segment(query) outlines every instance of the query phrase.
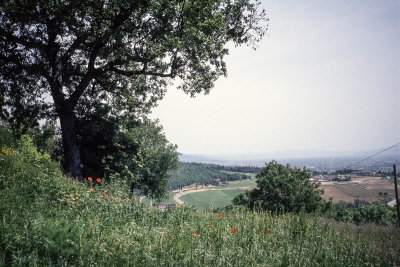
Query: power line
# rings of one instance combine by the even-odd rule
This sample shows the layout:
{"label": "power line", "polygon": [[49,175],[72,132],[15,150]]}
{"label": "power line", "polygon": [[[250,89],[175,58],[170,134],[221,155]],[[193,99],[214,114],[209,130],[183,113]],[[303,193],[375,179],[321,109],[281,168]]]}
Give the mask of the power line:
{"label": "power line", "polygon": [[389,150],[394,147],[398,145],[400,145],[400,143],[397,143],[373,155],[363,159],[346,167],[342,170],[347,169],[348,169],[353,166],[362,162],[378,155],[388,150]]}

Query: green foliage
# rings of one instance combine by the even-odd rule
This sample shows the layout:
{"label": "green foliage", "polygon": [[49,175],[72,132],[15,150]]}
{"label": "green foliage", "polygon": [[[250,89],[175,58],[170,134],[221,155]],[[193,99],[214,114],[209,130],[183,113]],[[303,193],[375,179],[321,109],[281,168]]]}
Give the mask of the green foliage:
{"label": "green foliage", "polygon": [[4,146],[0,155],[0,189],[2,189],[4,194],[15,191],[22,197],[27,198],[34,198],[41,194],[45,194],[46,196],[59,194],[56,187],[50,190],[42,184],[37,182],[37,180],[41,181],[50,182],[53,176],[59,174],[59,165],[53,162],[48,154],[38,152],[32,142],[29,136],[23,135],[17,144],[17,149],[10,148]]}
{"label": "green foliage", "polygon": [[7,124],[0,120],[0,148],[4,146],[9,147],[13,147],[15,144],[15,139],[9,128],[8,129]]}
{"label": "green foliage", "polygon": [[[42,98],[45,91],[35,87],[38,85],[28,85],[24,87],[17,79],[24,79],[18,75],[16,75],[12,81],[9,81],[15,85],[11,88],[7,87],[11,85],[6,82],[0,84],[0,118],[6,122],[14,136],[18,138],[22,135],[27,134],[33,129],[39,129],[39,120],[46,117],[51,118],[49,111],[50,107]],[[28,81],[24,78],[25,82]]]}
{"label": "green foliage", "polygon": [[[172,172],[178,168],[178,157],[177,146],[170,143],[168,141],[163,133],[163,128],[158,123],[158,121],[153,121],[146,119],[137,127],[133,128],[127,132],[129,137],[139,143],[139,148],[140,148],[136,157],[139,162],[139,169],[137,178],[134,183],[144,194],[154,198],[160,199],[167,193],[169,178]],[[130,160],[127,156],[126,159]]]}
{"label": "green foliage", "polygon": [[[0,117],[9,121],[18,136],[25,133],[27,129],[37,127],[40,117],[53,118],[59,116],[66,171],[73,177],[82,178],[75,117],[82,106],[89,110],[96,101],[106,106],[118,116],[127,115],[133,118],[147,114],[165,94],[167,86],[175,79],[180,81],[179,88],[192,96],[199,93],[209,93],[217,79],[227,73],[224,58],[228,53],[227,43],[255,45],[265,33],[268,20],[258,1],[246,0],[223,0],[182,1],[146,0],[131,1],[121,0],[105,1],[83,0],[78,1],[70,0],[57,1],[31,0],[0,1],[0,81]],[[45,101],[48,95],[52,96],[52,102]]]}
{"label": "green foliage", "polygon": [[257,181],[257,188],[237,196],[233,201],[233,205],[244,205],[252,209],[257,209],[266,210],[274,212],[299,212],[304,209],[307,212],[313,212],[320,208],[323,203],[323,199],[321,198],[322,190],[318,189],[320,183],[311,183],[309,180],[310,174],[304,169],[291,168],[289,165],[285,166],[273,160],[264,167],[261,172],[256,175]]}
{"label": "green foliage", "polygon": [[113,116],[110,114],[110,110],[106,107],[97,107],[93,112],[86,111],[82,117],[79,117],[78,130],[79,143],[81,154],[81,160],[84,167],[83,172],[84,177],[105,177],[108,181],[115,180],[124,180],[128,183],[132,190],[140,190],[141,194],[155,198],[161,198],[166,194],[169,175],[171,171],[176,170],[178,163],[178,156],[177,147],[169,143],[163,132],[163,128],[159,125],[158,121],[152,121],[145,118],[142,120],[135,120],[128,118]]}
{"label": "green foliage", "polygon": [[335,205],[333,209],[327,212],[326,216],[334,219],[341,222],[350,222],[359,225],[372,223],[382,225],[395,225],[397,222],[397,215],[395,207],[391,207],[385,204],[377,203],[368,203],[368,202],[359,204],[355,203],[356,204],[350,203],[340,202]]}
{"label": "green foliage", "polygon": [[218,164],[218,169],[231,172],[251,173],[258,173],[260,172],[262,168],[254,166],[219,166]]}
{"label": "green foliage", "polygon": [[185,207],[175,210],[161,211],[143,206],[131,197],[125,185],[117,183],[109,184],[95,182],[79,183],[63,176],[56,166],[46,154],[37,152],[29,138],[23,137],[17,148],[0,154],[0,176],[5,186],[0,191],[0,266],[300,266],[395,266],[400,263],[398,242],[400,235],[399,230],[394,228],[366,228],[336,225],[304,214],[275,216],[268,212],[257,213],[238,208],[229,213],[223,213],[221,217],[214,213],[199,213]]}
{"label": "green foliage", "polygon": [[172,174],[170,180],[170,188],[171,190],[194,184],[203,185],[219,185],[220,182],[234,181],[244,179],[249,179],[250,177],[244,174],[232,173],[223,172],[224,168],[225,167],[213,164],[195,163],[190,163],[180,162],[178,171]]}

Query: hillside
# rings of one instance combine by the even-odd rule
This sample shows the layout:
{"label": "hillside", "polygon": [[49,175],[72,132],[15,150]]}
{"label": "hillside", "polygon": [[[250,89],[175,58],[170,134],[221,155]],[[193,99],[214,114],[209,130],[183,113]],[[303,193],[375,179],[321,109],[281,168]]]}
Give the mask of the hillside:
{"label": "hillside", "polygon": [[[245,173],[256,172],[260,168],[250,167],[245,167],[241,168],[237,167],[227,167],[214,164],[194,163],[184,162],[180,162],[178,170],[172,174],[169,180],[170,184],[170,190],[178,189],[182,187],[188,186],[194,184],[208,186],[206,185],[211,185],[218,186],[219,184],[223,184],[228,181],[232,181],[250,179],[250,176]],[[235,171],[237,173],[232,173],[231,171]]]}
{"label": "hillside", "polygon": [[256,212],[237,209],[222,214],[197,212],[189,208],[161,211],[139,203],[134,196],[130,196],[126,184],[115,182],[109,185],[100,179],[87,180],[82,184],[64,176],[60,171],[58,164],[51,161],[48,155],[37,152],[29,139],[24,139],[17,148],[3,147],[0,153],[0,249],[0,266],[46,266],[50,265],[63,266],[298,266],[395,266],[400,264],[399,230],[391,227],[363,226],[336,223],[314,215],[296,214],[275,215],[268,212]]}

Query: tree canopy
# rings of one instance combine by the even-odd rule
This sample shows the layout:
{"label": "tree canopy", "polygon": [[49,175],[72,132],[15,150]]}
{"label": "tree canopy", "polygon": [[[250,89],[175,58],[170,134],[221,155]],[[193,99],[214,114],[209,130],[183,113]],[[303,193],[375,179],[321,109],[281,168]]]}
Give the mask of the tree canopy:
{"label": "tree canopy", "polygon": [[214,164],[210,164],[189,162],[179,162],[179,169],[171,174],[170,181],[170,189],[178,189],[182,187],[187,186],[194,184],[207,186],[208,185],[213,185],[217,186],[221,183],[225,183],[228,181],[234,181],[244,179],[250,179],[250,176],[242,173],[230,173],[223,170],[233,168],[239,170],[244,170],[239,167],[234,168],[235,167],[222,166]]}
{"label": "tree canopy", "polygon": [[[232,42],[236,45],[246,44],[255,45],[265,33],[267,21],[264,10],[260,10],[259,3],[249,0],[205,0],[191,1],[139,0],[135,1],[125,0],[57,0],[53,1],[41,0],[16,0],[0,2],[0,66],[2,118],[12,116],[10,109],[14,104],[11,100],[20,94],[30,101],[18,101],[23,104],[18,110],[35,111],[34,119],[44,116],[56,115],[60,122],[65,164],[65,170],[74,177],[82,179],[80,154],[76,125],[77,105],[83,105],[90,109],[90,100],[95,98],[108,105],[115,114],[128,114],[133,117],[147,112],[165,94],[166,86],[177,78],[180,82],[179,88],[193,96],[198,93],[209,92],[218,77],[227,73],[224,56],[228,54],[227,43]],[[52,101],[45,101],[50,94]]]}
{"label": "tree canopy", "polygon": [[305,169],[292,168],[290,165],[285,166],[274,161],[272,161],[263,168],[261,172],[256,175],[257,181],[257,188],[253,190],[239,195],[233,200],[233,204],[246,206],[252,209],[258,209],[267,210],[275,212],[299,212],[303,209],[307,212],[315,211],[319,207],[323,200],[321,197],[323,190],[319,189],[319,183],[313,183],[309,181],[310,175]]}

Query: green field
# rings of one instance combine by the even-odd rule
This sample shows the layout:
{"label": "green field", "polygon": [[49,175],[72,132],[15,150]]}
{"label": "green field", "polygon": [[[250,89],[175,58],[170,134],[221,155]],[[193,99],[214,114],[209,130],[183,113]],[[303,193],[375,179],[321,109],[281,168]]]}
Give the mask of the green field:
{"label": "green field", "polygon": [[231,181],[226,185],[222,185],[224,184],[219,185],[218,188],[227,188],[244,187],[256,187],[256,182],[255,175],[252,174],[251,176],[252,178],[248,180]]}
{"label": "green field", "polygon": [[212,190],[210,191],[197,192],[185,195],[180,198],[183,201],[188,205],[194,205],[197,209],[204,210],[211,208],[223,208],[231,203],[234,197],[243,192],[242,190]]}
{"label": "green field", "polygon": [[[230,204],[234,197],[244,191],[240,190],[228,190],[226,189],[241,187],[256,187],[256,183],[255,174],[248,174],[252,178],[248,180],[229,181],[228,184],[221,184],[215,188],[224,189],[217,192],[216,191],[202,192],[192,193],[181,197],[182,201],[189,205],[193,205],[197,208],[203,210],[207,209],[211,205],[215,208],[222,208]],[[168,198],[161,201],[162,204],[176,203],[174,199],[175,192],[169,192]],[[145,197],[141,202],[149,204],[151,199]],[[153,199],[152,204],[156,203]]]}

